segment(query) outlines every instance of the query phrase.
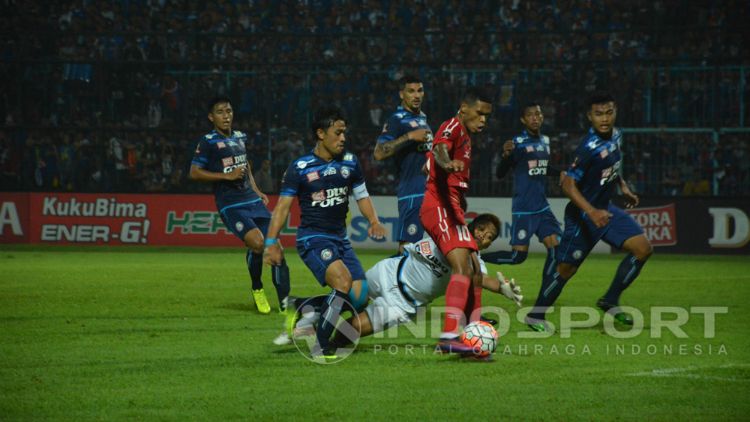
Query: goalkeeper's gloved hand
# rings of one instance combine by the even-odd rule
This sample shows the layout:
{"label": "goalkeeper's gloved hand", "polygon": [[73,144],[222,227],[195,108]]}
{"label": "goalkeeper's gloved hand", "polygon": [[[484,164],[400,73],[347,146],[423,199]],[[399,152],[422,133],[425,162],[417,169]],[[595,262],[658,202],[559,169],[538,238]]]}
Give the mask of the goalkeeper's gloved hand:
{"label": "goalkeeper's gloved hand", "polygon": [[522,306],[523,295],[521,293],[521,287],[517,285],[514,279],[512,278],[508,281],[501,272],[497,272],[498,279],[500,283],[500,293],[517,304],[518,308]]}

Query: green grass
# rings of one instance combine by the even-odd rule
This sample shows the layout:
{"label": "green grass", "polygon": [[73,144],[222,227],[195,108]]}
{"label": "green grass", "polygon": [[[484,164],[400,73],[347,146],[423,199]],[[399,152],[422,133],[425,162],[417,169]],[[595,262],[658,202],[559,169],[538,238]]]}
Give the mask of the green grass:
{"label": "green grass", "polygon": [[[320,365],[307,361],[292,347],[275,347],[269,342],[280,332],[283,319],[279,314],[259,315],[251,304],[243,251],[238,249],[66,248],[5,246],[0,249],[0,420],[183,420],[272,419],[389,420],[458,419],[585,420],[616,419],[642,420],[745,419],[750,411],[750,358],[748,332],[750,321],[750,265],[747,258],[655,255],[622,300],[644,312],[646,329],[636,338],[618,339],[605,334],[602,325],[573,330],[569,338],[520,339],[526,327],[516,320],[510,301],[487,293],[484,304],[503,306],[513,318],[509,333],[504,335],[493,363],[476,363],[431,353],[434,338],[415,338],[402,328],[398,337],[364,339],[355,353],[336,365]],[[592,306],[607,287],[621,256],[592,256],[566,288],[557,305]],[[729,313],[716,316],[716,337],[703,338],[703,316],[694,313],[683,327],[689,338],[679,338],[667,331],[659,338],[650,338],[651,311],[654,306],[726,306]],[[522,266],[501,268],[521,282],[529,305],[538,291],[542,255],[532,255]],[[294,295],[323,293],[297,257],[288,250]],[[366,269],[387,254],[363,251],[360,256]],[[269,298],[275,304],[272,283],[266,282]]]}

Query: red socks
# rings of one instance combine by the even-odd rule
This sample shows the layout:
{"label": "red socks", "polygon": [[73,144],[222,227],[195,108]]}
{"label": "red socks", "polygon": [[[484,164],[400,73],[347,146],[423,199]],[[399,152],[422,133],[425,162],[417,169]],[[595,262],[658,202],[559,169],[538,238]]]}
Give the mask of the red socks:
{"label": "red socks", "polygon": [[[471,280],[466,276],[459,274],[452,274],[446,290],[446,312],[443,327],[443,335],[452,333],[458,336],[459,327],[459,323],[464,317],[464,313],[468,301],[469,291],[471,287]],[[473,296],[476,298],[476,291]]]}

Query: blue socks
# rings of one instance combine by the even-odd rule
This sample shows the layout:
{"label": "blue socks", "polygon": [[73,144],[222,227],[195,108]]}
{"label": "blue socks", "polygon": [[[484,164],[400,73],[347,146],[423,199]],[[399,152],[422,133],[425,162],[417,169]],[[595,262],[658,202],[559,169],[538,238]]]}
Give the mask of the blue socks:
{"label": "blue socks", "polygon": [[290,282],[289,269],[284,258],[279,266],[272,266],[272,281],[275,287],[280,306],[283,306],[283,300],[290,294]]}
{"label": "blue socks", "polygon": [[495,264],[505,264],[516,265],[521,263],[525,261],[528,255],[528,251],[511,250],[513,251],[501,251],[484,254],[480,255],[483,261]]}
{"label": "blue socks", "polygon": [[545,319],[545,314],[548,308],[556,301],[567,281],[556,270],[549,274],[545,273],[542,280],[541,288],[534,307],[527,317],[535,319]]}
{"label": "blue socks", "polygon": [[320,352],[326,353],[328,351],[331,337],[335,329],[342,311],[348,298],[348,294],[334,289],[326,298],[321,309],[321,314],[316,333],[317,343]]}
{"label": "blue socks", "polygon": [[633,281],[639,274],[645,263],[638,260],[632,254],[628,254],[621,262],[618,268],[614,278],[608,290],[603,298],[605,302],[614,305],[618,305],[621,294]]}
{"label": "blue socks", "polygon": [[251,280],[253,290],[257,290],[263,288],[263,286],[261,278],[263,262],[262,261],[262,254],[257,254],[252,252],[249,248],[246,253],[246,259],[247,265]]}

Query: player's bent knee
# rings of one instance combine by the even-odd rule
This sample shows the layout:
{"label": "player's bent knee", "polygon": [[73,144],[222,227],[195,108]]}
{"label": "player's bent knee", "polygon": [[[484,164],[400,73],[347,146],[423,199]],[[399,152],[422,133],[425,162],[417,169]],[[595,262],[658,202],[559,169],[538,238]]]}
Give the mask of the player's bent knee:
{"label": "player's bent knee", "polygon": [[577,271],[578,267],[575,266],[570,264],[565,263],[561,263],[557,268],[557,273],[558,271],[559,275],[565,279],[570,279]]}
{"label": "player's bent knee", "polygon": [[262,234],[259,229],[253,229],[247,233],[244,237],[244,241],[246,246],[254,252],[259,254],[263,253],[264,245],[264,238]]}

